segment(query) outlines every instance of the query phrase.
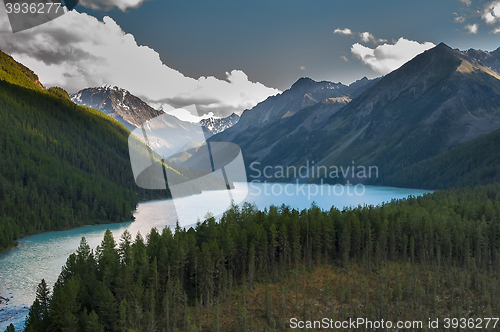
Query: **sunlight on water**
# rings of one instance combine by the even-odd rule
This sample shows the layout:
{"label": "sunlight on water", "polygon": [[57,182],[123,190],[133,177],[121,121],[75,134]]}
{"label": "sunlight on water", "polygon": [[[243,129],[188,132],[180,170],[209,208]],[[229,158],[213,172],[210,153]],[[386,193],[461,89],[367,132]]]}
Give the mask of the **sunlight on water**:
{"label": "sunlight on water", "polygon": [[[145,237],[154,226],[160,231],[167,226],[174,228],[178,217],[175,208],[182,208],[184,212],[191,213],[190,221],[180,225],[183,227],[195,225],[201,208],[202,216],[211,209],[221,209],[218,207],[204,206],[197,195],[178,199],[174,205],[172,199],[141,203],[134,215],[136,220],[132,222],[83,227],[67,231],[51,232],[36,235],[19,240],[19,246],[0,255],[0,297],[9,298],[9,302],[0,304],[0,331],[2,331],[12,322],[18,330],[22,328],[29,307],[34,300],[36,287],[43,277],[50,286],[54,284],[68,256],[76,250],[82,236],[85,236],[90,246],[94,248],[101,242],[105,230],[109,227],[117,241],[126,228],[135,237],[138,231]],[[309,208],[313,200],[320,208],[328,210],[333,206],[341,209],[345,207],[361,205],[376,205],[399,198],[405,198],[410,195],[420,195],[429,191],[383,187],[365,187],[363,195],[360,187],[355,193],[354,187],[329,186],[321,187],[313,185],[251,183],[248,187],[248,195],[244,201],[255,203],[260,210],[273,205],[279,206],[284,203],[293,208],[300,209]],[[233,193],[234,198],[246,188],[247,183],[237,183]],[[212,195],[221,195],[221,202],[226,202],[222,197],[227,196],[227,191],[212,192]]]}

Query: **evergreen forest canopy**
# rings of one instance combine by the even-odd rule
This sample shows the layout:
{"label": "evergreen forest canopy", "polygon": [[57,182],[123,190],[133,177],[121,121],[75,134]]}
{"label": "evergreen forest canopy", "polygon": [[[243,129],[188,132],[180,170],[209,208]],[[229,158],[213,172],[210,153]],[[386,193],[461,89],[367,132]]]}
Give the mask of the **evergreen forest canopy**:
{"label": "evergreen forest canopy", "polygon": [[135,185],[129,161],[127,143],[128,133],[126,129],[92,109],[76,106],[69,100],[62,99],[48,92],[40,92],[0,80],[0,143],[2,154],[0,161],[0,250],[12,246],[17,238],[43,231],[66,229],[88,224],[127,221],[134,220],[131,212],[139,201],[138,192],[142,199],[155,196],[138,189]]}
{"label": "evergreen forest canopy", "polygon": [[70,101],[64,89],[56,88],[45,90],[34,73],[0,51],[0,146],[2,158],[0,158],[0,252],[12,246],[19,237],[44,231],[67,229],[89,224],[116,222],[133,220],[132,212],[140,199],[167,197],[168,192],[143,191],[135,185],[130,165],[127,142],[129,133],[124,127],[96,110],[76,105]]}
{"label": "evergreen forest canopy", "polygon": [[142,331],[259,331],[282,330],[289,327],[289,318],[296,317],[303,320],[329,318],[336,320],[361,317],[396,321],[402,319],[427,321],[428,317],[473,318],[496,317],[500,311],[500,243],[500,183],[481,187],[449,190],[396,201],[376,207],[368,206],[339,210],[322,211],[316,206],[300,211],[283,206],[259,212],[253,205],[233,206],[217,223],[212,217],[188,230],[177,228],[173,234],[168,227],[160,233],[155,228],[144,238],[139,234],[134,238],[126,231],[117,243],[108,229],[102,242],[94,253],[83,238],[77,252],[69,257],[52,291],[43,280],[38,287],[37,296],[26,320],[26,331]]}

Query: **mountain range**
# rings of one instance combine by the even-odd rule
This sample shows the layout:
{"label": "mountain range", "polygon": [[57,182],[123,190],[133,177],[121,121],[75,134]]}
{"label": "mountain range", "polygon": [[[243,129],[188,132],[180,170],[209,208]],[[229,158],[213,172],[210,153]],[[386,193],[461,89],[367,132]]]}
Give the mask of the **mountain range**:
{"label": "mountain range", "polygon": [[[241,147],[249,180],[317,182],[335,183],[348,181],[372,184],[434,189],[452,186],[474,185],[496,181],[498,170],[493,165],[498,159],[492,150],[500,136],[500,63],[500,50],[489,52],[477,50],[458,51],[442,43],[419,55],[388,75],[375,79],[363,78],[349,85],[324,81],[316,82],[309,78],[301,78],[283,93],[268,98],[239,116],[235,114],[223,119],[207,119],[198,124],[183,121],[153,108],[126,90],[109,86],[84,89],[70,96],[60,88],[44,89],[35,73],[2,53],[3,69],[0,73],[0,79],[4,82],[52,96],[60,101],[69,99],[96,109],[121,123],[130,131],[143,127],[148,133],[150,145],[162,155],[173,155],[183,149],[186,141],[209,137],[209,142],[233,142]],[[375,176],[360,176],[356,173],[338,174],[333,177],[328,171],[339,166],[375,167]],[[282,168],[307,169],[308,177],[302,177],[300,173],[278,173]],[[178,154],[174,162],[188,165],[192,152]],[[154,134],[165,127],[169,128],[169,137]],[[480,163],[467,159],[466,155],[473,155]],[[264,175],[263,170],[266,166],[272,170]],[[464,178],[468,174],[467,180],[461,181],[453,177]]]}
{"label": "mountain range", "polygon": [[[266,179],[272,181],[305,181],[337,183],[339,179],[325,176],[326,171],[339,166],[376,167],[377,174],[369,178],[365,176],[343,176],[344,180],[376,184],[402,184],[389,177],[398,172],[400,178],[410,166],[439,155],[492,132],[500,128],[500,80],[498,60],[499,51],[490,52],[470,50],[462,52],[441,44],[417,56],[398,69],[383,77],[375,80],[362,79],[348,86],[327,82],[315,82],[307,78],[302,78],[282,94],[267,99],[250,110],[244,111],[238,124],[209,139],[213,141],[229,141],[240,145],[245,159],[249,180],[264,179],[262,169],[267,166],[274,170],[274,176]],[[308,167],[313,175],[303,180],[296,174],[289,174],[284,178],[280,167]],[[427,181],[426,187],[432,188],[437,186]],[[313,164],[317,171],[321,165],[321,175],[314,171]]]}
{"label": "mountain range", "polygon": [[[152,147],[164,155],[171,155],[184,145],[185,140],[196,140],[201,137],[208,137],[221,132],[238,122],[239,118],[238,114],[233,114],[225,118],[214,118],[202,119],[199,124],[181,120],[174,116],[165,113],[161,110],[156,110],[138,97],[126,90],[115,86],[105,85],[100,87],[88,88],[83,89],[76,93],[70,95],[71,100],[77,104],[93,108],[98,110],[121,123],[128,129],[133,131],[138,128],[144,128],[149,135]],[[164,135],[158,135],[158,129],[167,128],[168,133]],[[150,121],[161,116],[161,120]],[[148,121],[149,125],[144,126]]]}

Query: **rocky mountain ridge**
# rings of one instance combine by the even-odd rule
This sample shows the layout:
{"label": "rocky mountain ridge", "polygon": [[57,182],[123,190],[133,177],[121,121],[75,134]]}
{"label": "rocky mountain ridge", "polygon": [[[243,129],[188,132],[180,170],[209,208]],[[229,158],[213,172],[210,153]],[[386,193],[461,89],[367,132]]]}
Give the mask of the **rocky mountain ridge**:
{"label": "rocky mountain ridge", "polygon": [[230,116],[223,118],[216,118],[212,117],[207,119],[203,119],[199,122],[203,127],[207,129],[207,131],[213,135],[221,132],[235,125],[239,120],[240,116],[233,112]]}
{"label": "rocky mountain ridge", "polygon": [[[97,109],[107,115],[123,124],[128,129],[132,131],[137,128],[141,128],[142,124],[157,117],[166,114],[161,110],[156,110],[138,97],[126,90],[116,86],[104,85],[103,86],[83,89],[76,93],[70,95],[71,100],[75,103]],[[210,118],[201,120],[200,123],[208,137],[221,132],[237,123],[240,117],[234,113],[225,118]],[[197,126],[192,123],[177,119],[169,118],[169,122],[172,122],[172,126],[179,126],[190,127]]]}
{"label": "rocky mountain ridge", "polygon": [[[302,78],[281,95],[269,98],[252,109],[244,112],[239,123],[210,139],[214,141],[230,141],[241,146],[247,167],[253,162],[259,162],[261,166],[282,167],[294,166],[298,168],[314,161],[316,166],[361,165],[375,165],[381,171],[376,179],[362,179],[358,181],[379,184],[384,184],[384,178],[420,161],[435,156],[500,128],[500,75],[490,66],[483,64],[478,52],[453,50],[443,43],[417,56],[398,69],[348,95],[327,98],[298,110],[297,102],[312,94],[323,96],[316,88],[335,86]],[[296,107],[290,116],[281,116],[293,99]],[[496,53],[485,54],[492,65]],[[339,86],[335,91],[345,91],[346,87]],[[306,181],[319,181],[312,177]]]}
{"label": "rocky mountain ridge", "polygon": [[143,123],[164,113],[151,107],[139,98],[133,95],[128,91],[115,86],[105,85],[99,87],[83,89],[76,93],[70,95],[71,100],[75,103],[97,109],[121,123],[130,130],[141,127]]}

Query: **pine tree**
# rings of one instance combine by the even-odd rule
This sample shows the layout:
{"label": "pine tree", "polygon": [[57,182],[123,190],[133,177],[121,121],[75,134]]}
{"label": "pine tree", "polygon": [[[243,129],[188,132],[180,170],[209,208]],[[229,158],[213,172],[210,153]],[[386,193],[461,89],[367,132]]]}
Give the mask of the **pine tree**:
{"label": "pine tree", "polygon": [[118,305],[115,298],[110,290],[106,288],[102,283],[96,291],[96,296],[99,300],[97,309],[100,319],[105,330],[110,331],[114,331],[118,322],[119,313],[118,312]]}
{"label": "pine tree", "polygon": [[50,290],[44,279],[43,278],[41,282],[38,286],[36,292],[36,299],[38,299],[42,310],[42,319],[48,316],[48,312],[50,299]]}
{"label": "pine tree", "polygon": [[101,324],[99,320],[99,316],[97,314],[93,309],[90,314],[87,315],[86,309],[85,307],[83,314],[85,318],[84,319],[84,331],[87,332],[104,332],[104,328],[102,324]]}
{"label": "pine tree", "polygon": [[13,324],[12,323],[6,328],[5,332],[15,332],[15,328]]}
{"label": "pine tree", "polygon": [[63,332],[70,332],[78,330],[78,320],[77,316],[80,306],[77,296],[80,289],[80,281],[74,277],[64,284],[62,284],[58,281],[55,285],[52,300],[50,301],[51,325],[50,330],[59,330]]}
{"label": "pine tree", "polygon": [[131,259],[132,255],[132,251],[131,247],[132,241],[132,236],[128,230],[125,230],[121,236],[120,241],[118,252],[120,257],[120,262],[125,265],[129,263]]}
{"label": "pine tree", "polygon": [[49,309],[51,297],[50,296],[50,289],[43,278],[36,290],[36,297],[34,302],[30,309],[25,323],[26,331],[42,331],[46,329],[50,324]]}

